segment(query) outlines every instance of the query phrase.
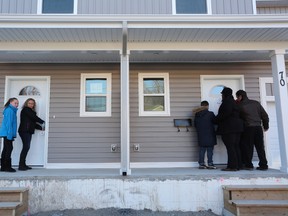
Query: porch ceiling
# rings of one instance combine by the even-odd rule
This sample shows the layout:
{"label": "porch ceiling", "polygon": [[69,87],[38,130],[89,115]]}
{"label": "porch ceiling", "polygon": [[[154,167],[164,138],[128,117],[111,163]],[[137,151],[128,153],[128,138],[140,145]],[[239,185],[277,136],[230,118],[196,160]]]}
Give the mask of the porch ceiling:
{"label": "porch ceiling", "polygon": [[[123,21],[127,22],[128,33],[127,42],[130,53],[130,62],[206,62],[261,61],[270,61],[269,51],[274,49],[267,48],[250,50],[241,47],[229,50],[230,44],[251,44],[256,43],[260,44],[279,43],[277,48],[288,50],[288,16],[268,17],[251,16],[249,20],[247,16],[215,17],[177,17],[173,20],[163,17],[141,17],[133,18],[117,17],[113,19],[102,17],[97,20],[85,17],[67,19],[54,17],[31,17],[17,17],[0,17],[0,62],[5,63],[85,63],[112,62],[120,62],[119,52],[122,48],[123,29]],[[200,44],[211,43],[211,49],[202,50]],[[193,48],[187,49],[178,48],[188,43]],[[153,46],[160,43],[165,44],[160,47]],[[219,44],[223,44],[224,48],[219,48]],[[283,43],[282,47],[278,46]]]}

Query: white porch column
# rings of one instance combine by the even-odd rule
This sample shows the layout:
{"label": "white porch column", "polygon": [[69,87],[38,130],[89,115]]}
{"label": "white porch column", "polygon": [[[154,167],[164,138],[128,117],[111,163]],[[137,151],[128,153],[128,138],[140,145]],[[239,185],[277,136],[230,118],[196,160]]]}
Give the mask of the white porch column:
{"label": "white porch column", "polygon": [[130,162],[130,122],[129,101],[129,55],[127,52],[125,55],[122,53],[120,54],[121,58],[121,162],[120,175],[131,175]]}
{"label": "white porch column", "polygon": [[288,101],[287,90],[286,75],[285,60],[284,58],[285,50],[275,50],[271,52],[272,69],[274,86],[274,91],[276,106],[276,111],[278,127],[279,144],[281,161],[281,165],[280,170],[283,172],[288,173],[288,126],[287,122],[288,116]]}

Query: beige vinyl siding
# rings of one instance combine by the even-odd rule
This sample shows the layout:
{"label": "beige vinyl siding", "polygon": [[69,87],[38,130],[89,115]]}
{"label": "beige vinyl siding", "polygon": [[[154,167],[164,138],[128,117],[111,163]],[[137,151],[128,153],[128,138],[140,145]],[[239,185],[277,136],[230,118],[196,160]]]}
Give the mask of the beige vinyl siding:
{"label": "beige vinyl siding", "polygon": [[78,14],[172,14],[172,0],[144,0],[146,1],[140,0],[86,0],[78,1]]}
{"label": "beige vinyl siding", "polygon": [[[51,83],[49,124],[48,163],[99,163],[120,162],[120,152],[110,153],[111,144],[120,144],[120,64],[76,64],[72,65],[58,64],[0,64],[0,100],[3,105],[5,82],[5,76],[34,76],[38,75],[51,76]],[[192,64],[148,64],[130,64],[130,98],[131,162],[198,162],[198,144],[194,126],[187,133],[185,128],[178,132],[173,123],[173,119],[180,119],[193,118],[192,109],[198,107],[201,99],[200,84],[200,75],[244,75],[246,91],[251,99],[260,100],[259,85],[259,77],[272,77],[271,63],[246,63]],[[80,101],[80,73],[112,73],[112,117],[79,117]],[[138,104],[138,73],[169,73],[171,115],[163,117],[139,117]],[[140,152],[133,152],[133,144],[140,144]]]}
{"label": "beige vinyl siding", "polygon": [[253,14],[253,0],[213,0],[211,1],[212,5],[212,14]]}
{"label": "beige vinyl siding", "polygon": [[37,12],[37,0],[0,0],[0,14],[36,14]]}
{"label": "beige vinyl siding", "polygon": [[288,7],[286,6],[287,7],[281,6],[283,7],[257,7],[257,14],[288,14]]}

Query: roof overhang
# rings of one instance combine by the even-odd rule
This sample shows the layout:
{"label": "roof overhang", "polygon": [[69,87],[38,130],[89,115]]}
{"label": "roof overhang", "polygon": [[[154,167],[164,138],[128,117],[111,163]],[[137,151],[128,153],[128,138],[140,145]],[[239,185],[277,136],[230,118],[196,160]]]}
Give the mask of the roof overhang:
{"label": "roof overhang", "polygon": [[0,16],[0,62],[55,62],[60,63],[73,62],[77,63],[112,62],[120,62],[120,54],[130,54],[130,62],[212,62],[243,61],[270,61],[269,52],[278,49],[288,50],[288,16],[257,15],[205,16],[200,15],[196,16],[79,16],[42,16]]}

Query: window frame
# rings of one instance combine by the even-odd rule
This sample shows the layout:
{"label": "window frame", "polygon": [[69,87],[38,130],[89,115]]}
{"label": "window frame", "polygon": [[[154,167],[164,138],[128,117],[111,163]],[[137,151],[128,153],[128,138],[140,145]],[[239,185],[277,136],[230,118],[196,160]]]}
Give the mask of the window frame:
{"label": "window frame", "polygon": [[[81,74],[80,94],[80,117],[111,117],[112,97],[112,74],[110,73],[92,73],[88,74],[85,73]],[[86,105],[85,107],[86,95],[86,80],[88,79],[92,79],[94,78],[105,79],[107,80],[107,84],[106,103],[106,111],[104,112],[89,112],[85,111]]]}
{"label": "window frame", "polygon": [[40,15],[76,15],[78,10],[78,0],[73,0],[73,12],[71,13],[43,13],[43,0],[37,0],[37,14]]}
{"label": "window frame", "polygon": [[201,13],[197,14],[199,13],[196,14],[196,13],[191,14],[193,13],[190,14],[178,14],[176,8],[176,1],[178,0],[172,0],[172,7],[173,15],[183,16],[184,15],[184,16],[187,15],[200,15],[198,16],[205,15],[211,15],[212,13],[212,4],[211,0],[206,0],[206,7],[207,13],[199,14]]}
{"label": "window frame", "polygon": [[[169,77],[169,73],[138,73],[138,90],[139,110],[139,116],[170,116],[170,96]],[[164,102],[165,110],[163,111],[144,111],[144,88],[143,84],[144,78],[163,78],[164,80],[164,95],[163,93],[164,98]]]}

